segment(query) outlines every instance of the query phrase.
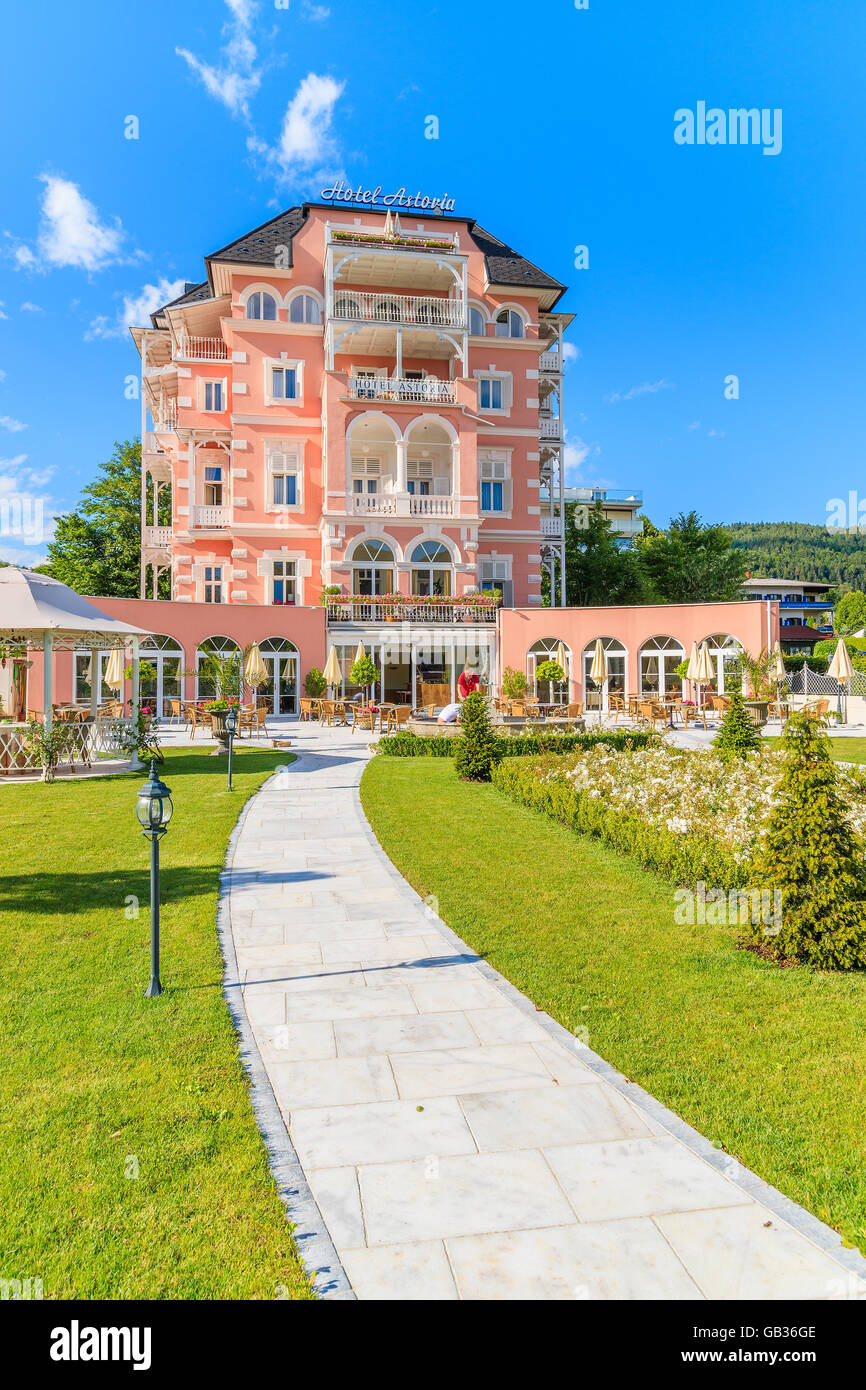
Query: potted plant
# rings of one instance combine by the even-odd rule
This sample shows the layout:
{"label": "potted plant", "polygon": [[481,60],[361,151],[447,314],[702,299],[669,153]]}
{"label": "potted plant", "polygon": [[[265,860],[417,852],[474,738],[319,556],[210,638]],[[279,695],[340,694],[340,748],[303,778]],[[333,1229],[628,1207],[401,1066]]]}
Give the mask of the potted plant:
{"label": "potted plant", "polygon": [[54,723],[49,730],[37,721],[31,721],[23,739],[27,751],[42,769],[42,782],[51,784],[55,779],[56,767],[60,759],[68,749],[69,745],[75,734],[75,726],[63,723]]}
{"label": "potted plant", "polygon": [[321,698],[327,687],[327,683],[324,674],[321,669],[317,667],[313,667],[307,673],[304,680],[304,685],[307,695],[314,699]]}
{"label": "potted plant", "polygon": [[535,672],[536,682],[548,681],[549,687],[549,702],[553,705],[553,686],[566,680],[566,673],[555,660],[549,659],[538,663]]}
{"label": "potted plant", "polygon": [[226,717],[231,709],[239,714],[240,702],[238,696],[221,696],[203,703],[203,707],[206,713],[210,716],[212,732],[217,740],[216,756],[228,752],[228,734],[226,728]]}
{"label": "potted plant", "polygon": [[350,681],[354,684],[361,687],[367,692],[374,686],[379,677],[379,671],[370,656],[366,655],[355,661],[350,672]]}

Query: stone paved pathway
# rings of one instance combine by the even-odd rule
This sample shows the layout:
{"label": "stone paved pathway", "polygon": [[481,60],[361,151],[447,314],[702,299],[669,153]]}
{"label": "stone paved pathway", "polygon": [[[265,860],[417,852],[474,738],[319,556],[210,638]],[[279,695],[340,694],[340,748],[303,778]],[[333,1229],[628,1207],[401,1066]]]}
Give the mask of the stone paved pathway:
{"label": "stone paved pathway", "polygon": [[[225,884],[238,974],[228,971],[227,992],[236,1006],[238,991],[303,1172],[287,1163],[300,1248],[317,1269],[328,1236],[316,1227],[320,1212],[351,1287],[359,1299],[748,1299],[866,1297],[866,1261],[842,1248],[838,1236],[724,1155],[558,1027],[456,938],[399,876],[373,839],[356,790],[369,754],[359,735],[302,724],[291,731],[300,760],[274,777],[249,805],[236,835]],[[317,1284],[326,1295],[348,1288],[331,1266]],[[304,1175],[318,1207],[304,1198]]]}

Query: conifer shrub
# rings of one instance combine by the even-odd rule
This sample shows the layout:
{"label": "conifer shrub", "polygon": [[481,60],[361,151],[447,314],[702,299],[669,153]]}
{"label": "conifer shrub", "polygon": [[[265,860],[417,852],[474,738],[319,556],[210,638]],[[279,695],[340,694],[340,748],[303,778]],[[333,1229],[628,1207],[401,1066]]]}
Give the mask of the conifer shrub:
{"label": "conifer shrub", "polygon": [[714,750],[724,757],[745,757],[748,753],[761,750],[762,740],[759,729],[755,725],[744,707],[742,696],[738,691],[730,696],[731,702],[723,718],[717,737],[714,742]]}
{"label": "conifer shrub", "polygon": [[475,692],[466,697],[461,708],[462,737],[457,741],[454,760],[456,773],[462,780],[485,782],[490,781],[491,769],[497,759],[497,741],[491,729],[487,697]]}
{"label": "conifer shrub", "polygon": [[866,968],[866,869],[862,848],[848,820],[845,803],[839,789],[828,737],[819,723],[799,713],[790,717],[783,734],[785,764],[777,789],[777,800],[755,857],[752,881],[781,892],[781,924],[770,934],[762,924],[751,926],[749,935],[778,959],[793,958],[816,969],[847,970]]}

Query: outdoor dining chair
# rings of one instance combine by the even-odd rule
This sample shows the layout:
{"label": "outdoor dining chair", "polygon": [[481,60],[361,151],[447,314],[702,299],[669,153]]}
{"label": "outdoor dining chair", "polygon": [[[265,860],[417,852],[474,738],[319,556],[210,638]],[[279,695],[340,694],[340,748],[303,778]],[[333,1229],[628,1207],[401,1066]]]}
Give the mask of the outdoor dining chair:
{"label": "outdoor dining chair", "polygon": [[347,711],[352,732],[357,728],[375,733],[375,712],[367,707],[357,707],[349,704]]}
{"label": "outdoor dining chair", "polygon": [[397,732],[407,724],[413,713],[411,705],[396,705],[387,710],[384,723],[381,727],[385,733]]}

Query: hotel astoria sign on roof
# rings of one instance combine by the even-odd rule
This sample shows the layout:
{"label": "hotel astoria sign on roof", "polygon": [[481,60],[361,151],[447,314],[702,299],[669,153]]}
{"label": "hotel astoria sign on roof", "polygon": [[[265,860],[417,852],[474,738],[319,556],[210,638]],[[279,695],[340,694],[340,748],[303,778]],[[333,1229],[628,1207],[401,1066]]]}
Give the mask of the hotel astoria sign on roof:
{"label": "hotel astoria sign on roof", "polygon": [[322,201],[347,203],[365,206],[379,206],[423,210],[437,213],[454,212],[455,200],[446,194],[437,198],[432,198],[418,191],[414,195],[407,192],[405,185],[393,193],[383,194],[381,185],[366,190],[360,183],[355,190],[341,179],[329,188],[322,189],[320,194]]}

